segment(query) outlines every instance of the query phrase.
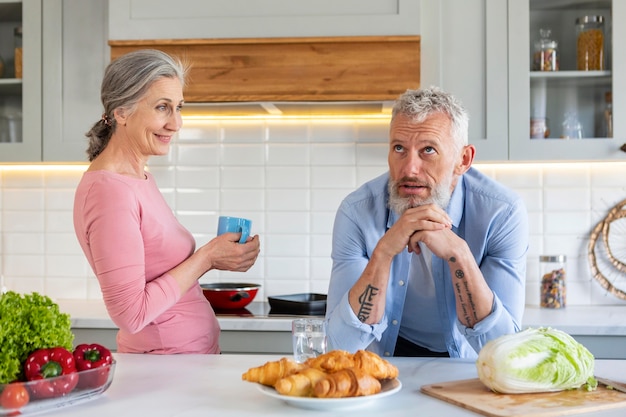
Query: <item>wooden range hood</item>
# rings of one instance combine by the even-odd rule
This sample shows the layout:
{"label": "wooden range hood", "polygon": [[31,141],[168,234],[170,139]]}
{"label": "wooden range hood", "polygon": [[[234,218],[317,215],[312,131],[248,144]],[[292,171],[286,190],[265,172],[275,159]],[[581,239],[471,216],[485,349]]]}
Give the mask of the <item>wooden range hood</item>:
{"label": "wooden range hood", "polygon": [[184,95],[186,103],[305,102],[360,102],[393,100],[408,88],[417,88],[420,84],[420,36],[377,36],[371,37],[260,38],[244,39],[213,39],[109,41],[112,59],[134,50],[146,48],[159,49],[192,63]]}

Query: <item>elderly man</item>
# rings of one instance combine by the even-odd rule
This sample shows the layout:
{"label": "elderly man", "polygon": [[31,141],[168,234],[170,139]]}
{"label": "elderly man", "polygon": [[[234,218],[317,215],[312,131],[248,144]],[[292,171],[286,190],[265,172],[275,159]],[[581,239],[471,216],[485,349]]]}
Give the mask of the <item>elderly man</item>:
{"label": "elderly man", "polygon": [[468,114],[454,97],[436,88],[406,91],[396,102],[393,109],[389,137],[388,172],[366,183],[346,197],[339,207],[334,224],[332,256],[333,264],[327,303],[328,337],[332,348],[353,351],[366,348],[384,356],[443,356],[473,358],[487,341],[502,335],[519,331],[525,300],[525,275],[528,244],[528,222],[526,209],[521,199],[510,190],[472,168],[476,148],[468,143]]}

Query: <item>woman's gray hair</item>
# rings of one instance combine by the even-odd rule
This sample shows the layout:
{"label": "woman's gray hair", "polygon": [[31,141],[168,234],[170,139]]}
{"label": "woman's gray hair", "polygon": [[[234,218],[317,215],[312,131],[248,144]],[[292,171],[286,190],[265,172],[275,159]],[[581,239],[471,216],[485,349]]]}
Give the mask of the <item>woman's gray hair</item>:
{"label": "woman's gray hair", "polygon": [[101,100],[104,107],[104,112],[100,120],[99,119],[85,135],[89,140],[89,145],[87,151],[89,161],[93,161],[106,147],[116,127],[114,111],[121,108],[132,114],[136,105],[145,95],[152,84],[162,78],[178,78],[184,88],[185,78],[188,68],[180,61],[159,50],[145,49],[132,52],[121,56],[110,63],[106,68],[101,87]]}
{"label": "woman's gray hair", "polygon": [[408,90],[399,97],[395,102],[392,111],[392,122],[397,115],[403,115],[418,123],[423,122],[426,118],[434,113],[444,113],[449,117],[452,123],[451,130],[451,134],[454,140],[455,148],[459,151],[468,144],[468,137],[469,117],[467,112],[459,100],[447,93],[437,87],[431,87],[422,89]]}

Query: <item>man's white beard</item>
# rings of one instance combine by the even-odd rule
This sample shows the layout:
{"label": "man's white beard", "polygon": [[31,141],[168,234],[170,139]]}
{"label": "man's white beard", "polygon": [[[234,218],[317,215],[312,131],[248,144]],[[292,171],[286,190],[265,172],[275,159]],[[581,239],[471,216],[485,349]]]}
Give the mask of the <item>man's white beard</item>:
{"label": "man's white beard", "polygon": [[416,196],[401,197],[398,192],[398,182],[390,178],[388,183],[389,201],[389,208],[401,216],[407,209],[428,204],[435,204],[445,210],[451,198],[451,188],[453,177],[452,173],[442,179],[440,183],[433,186],[428,184],[432,194],[428,197],[423,199]]}

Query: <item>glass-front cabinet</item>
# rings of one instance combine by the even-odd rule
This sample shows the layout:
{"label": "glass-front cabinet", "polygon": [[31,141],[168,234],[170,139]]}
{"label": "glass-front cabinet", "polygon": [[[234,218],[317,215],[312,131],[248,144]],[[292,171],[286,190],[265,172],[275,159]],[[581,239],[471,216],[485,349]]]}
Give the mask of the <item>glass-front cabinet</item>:
{"label": "glass-front cabinet", "polygon": [[509,160],[626,160],[626,123],[622,116],[626,111],[626,2],[618,0],[512,0],[508,2],[509,66]]}
{"label": "glass-front cabinet", "polygon": [[42,118],[41,93],[41,0],[0,0],[0,162],[20,162],[41,161],[42,147],[41,122]]}

